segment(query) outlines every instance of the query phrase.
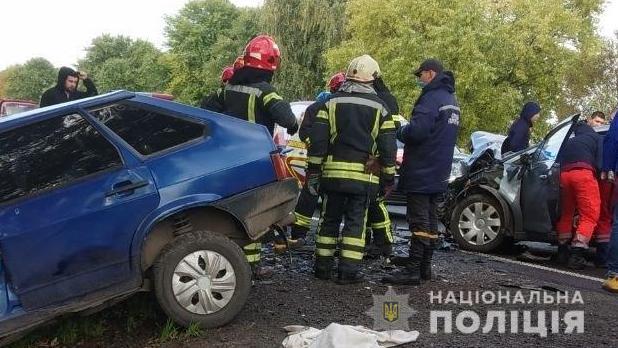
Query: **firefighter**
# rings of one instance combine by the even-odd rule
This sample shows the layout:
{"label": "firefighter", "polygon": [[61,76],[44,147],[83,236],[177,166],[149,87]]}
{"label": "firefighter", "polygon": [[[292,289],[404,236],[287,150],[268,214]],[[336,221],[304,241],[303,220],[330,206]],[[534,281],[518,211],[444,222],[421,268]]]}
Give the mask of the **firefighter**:
{"label": "firefighter", "polygon": [[[587,123],[581,122],[574,126],[574,137],[568,139],[558,158],[560,165],[561,216],[556,225],[559,245],[558,258],[560,263],[567,264],[569,268],[580,270],[584,268],[586,263],[584,255],[599,219],[601,208],[601,201],[597,177],[601,170],[603,142],[602,137],[595,132]],[[576,209],[579,214],[579,222],[574,236],[572,236],[573,220]]]}
{"label": "firefighter", "polygon": [[321,221],[316,239],[315,276],[320,279],[330,279],[338,242],[340,222],[344,219],[344,226],[341,235],[340,256],[336,281],[339,285],[361,282],[365,279],[360,272],[365,242],[365,229],[369,202],[375,198],[381,184],[387,187],[392,187],[395,171],[395,157],[396,151],[395,126],[385,104],[377,95],[372,83],[380,74],[379,64],[367,54],[352,60],[346,72],[346,80],[339,90],[320,108],[311,131],[307,173],[307,184],[310,191],[315,192],[322,190],[323,198]]}
{"label": "firefighter", "polygon": [[[294,214],[295,216],[295,221],[291,229],[291,238],[289,241],[290,248],[298,248],[304,245],[307,234],[310,228],[313,214],[318,204],[318,192],[310,192],[305,180]],[[329,92],[321,92],[322,98],[318,98],[315,102],[308,106],[305,112],[299,131],[299,137],[309,148],[309,137],[310,131],[319,110],[330,97],[334,93],[339,90],[345,79],[345,73],[337,73],[331,77],[328,83],[329,88]]]}
{"label": "firefighter", "polygon": [[220,78],[220,87],[216,91],[209,95],[203,98],[200,107],[204,109],[220,113],[223,112],[224,106],[224,89],[226,84],[230,80],[234,73],[234,66],[226,66],[222,71]]}
{"label": "firefighter", "polygon": [[280,65],[280,51],[276,43],[270,36],[260,35],[250,40],[245,49],[243,59],[243,66],[236,70],[224,89],[224,113],[250,122],[264,125],[272,135],[274,131],[275,123],[285,128],[291,136],[298,131],[298,124],[295,116],[292,111],[289,103],[283,100],[271,83],[274,72]]}
{"label": "firefighter", "polygon": [[[224,87],[223,100],[223,113],[254,123],[264,125],[272,135],[276,123],[287,129],[288,134],[294,135],[298,129],[298,124],[289,104],[277,92],[271,83],[274,72],[279,66],[280,60],[280,51],[276,43],[269,35],[259,35],[249,41],[245,48],[242,60],[242,64],[238,61],[234,64],[236,68],[233,75]],[[260,267],[261,243],[255,242],[243,247],[247,259],[253,269],[255,278],[268,278],[272,273],[272,268]]]}
{"label": "firefighter", "polygon": [[414,106],[410,122],[397,130],[397,138],[405,144],[403,162],[400,169],[399,189],[407,194],[407,217],[412,234],[409,255],[402,271],[383,277],[383,282],[397,284],[418,285],[421,279],[431,280],[431,263],[434,249],[438,236],[437,201],[446,191],[453,158],[453,150],[455,146],[460,122],[460,111],[455,94],[455,83],[453,73],[445,70],[437,59],[429,59],[424,61],[414,73],[422,90]]}

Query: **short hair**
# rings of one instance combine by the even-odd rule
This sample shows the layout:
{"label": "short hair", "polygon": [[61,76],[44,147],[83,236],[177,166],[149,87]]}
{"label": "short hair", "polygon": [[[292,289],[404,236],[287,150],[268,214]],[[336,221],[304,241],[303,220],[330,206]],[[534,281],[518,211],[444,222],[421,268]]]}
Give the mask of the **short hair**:
{"label": "short hair", "polygon": [[600,111],[597,111],[593,112],[590,118],[591,119],[597,118],[597,117],[602,119],[604,120],[606,119],[606,115],[602,112]]}

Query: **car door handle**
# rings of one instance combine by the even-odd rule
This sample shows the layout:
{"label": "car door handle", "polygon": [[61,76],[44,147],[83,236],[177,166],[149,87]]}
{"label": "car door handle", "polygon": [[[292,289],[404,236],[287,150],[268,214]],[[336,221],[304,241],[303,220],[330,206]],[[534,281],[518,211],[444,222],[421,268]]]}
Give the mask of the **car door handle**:
{"label": "car door handle", "polygon": [[107,193],[106,192],[106,197],[112,196],[115,195],[126,192],[132,191],[139,188],[143,187],[148,186],[149,182],[147,180],[143,180],[133,183],[129,181],[128,181],[124,184],[121,186],[115,188]]}
{"label": "car door handle", "polygon": [[544,180],[548,178],[548,175],[546,174],[542,174],[538,176],[540,177],[539,178]]}

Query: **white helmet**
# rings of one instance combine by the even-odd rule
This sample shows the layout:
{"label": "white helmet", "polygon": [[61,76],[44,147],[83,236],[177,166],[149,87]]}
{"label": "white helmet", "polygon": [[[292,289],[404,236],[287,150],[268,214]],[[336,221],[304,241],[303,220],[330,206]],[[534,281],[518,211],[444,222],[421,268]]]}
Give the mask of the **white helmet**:
{"label": "white helmet", "polygon": [[346,74],[346,79],[358,82],[364,83],[368,83],[373,81],[381,74],[379,66],[376,60],[374,60],[371,56],[367,55],[363,55],[353,59],[350,63],[347,69]]}

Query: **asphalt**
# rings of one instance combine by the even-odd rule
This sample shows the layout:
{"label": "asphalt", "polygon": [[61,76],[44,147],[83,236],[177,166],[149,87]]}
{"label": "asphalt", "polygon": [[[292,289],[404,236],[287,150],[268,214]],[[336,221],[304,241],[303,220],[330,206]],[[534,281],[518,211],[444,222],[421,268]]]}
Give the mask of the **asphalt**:
{"label": "asphalt", "polygon": [[[515,254],[487,255],[460,251],[446,239],[434,256],[434,279],[419,286],[397,286],[393,288],[398,295],[409,295],[409,306],[417,312],[409,320],[410,329],[420,332],[418,341],[401,347],[488,347],[507,346],[530,347],[572,347],[595,346],[618,347],[616,332],[618,296],[604,291],[600,288],[603,271],[589,267],[583,272],[573,273],[549,262],[529,263],[517,261]],[[235,321],[222,328],[204,331],[197,338],[182,338],[166,341],[158,339],[166,318],[159,312],[146,322],[137,326],[131,334],[124,329],[125,322],[121,314],[132,301],[144,301],[148,305],[157,306],[148,294],[108,309],[101,315],[114,318],[106,321],[108,327],[103,338],[80,340],[77,346],[93,347],[279,347],[286,336],[283,327],[289,325],[304,325],[323,328],[332,323],[372,326],[374,320],[364,313],[373,306],[373,295],[383,295],[388,289],[379,280],[391,270],[382,268],[379,260],[368,260],[363,267],[367,280],[360,284],[341,286],[329,281],[316,280],[312,275],[312,252],[310,247],[305,251],[297,251],[291,254],[275,255],[269,249],[264,256],[264,262],[275,267],[275,275],[271,280],[256,282],[247,304]],[[523,333],[522,316],[525,310],[532,313],[532,328],[538,323],[539,311],[546,311],[548,329],[551,324],[550,312],[558,310],[561,319],[568,311],[584,311],[584,333],[564,334],[567,322],[560,320],[558,333],[548,333],[546,337],[533,333]],[[490,312],[506,311],[506,333],[499,333],[495,321],[492,330],[464,334],[458,331],[455,319],[463,311],[472,311],[480,316],[480,328],[484,327]],[[490,304],[482,303],[467,304],[468,292],[477,292],[510,293],[511,303]],[[539,292],[554,298],[559,295],[572,297],[579,290],[583,303],[565,304],[526,303]],[[409,235],[404,220],[395,216],[396,254],[406,254]],[[446,333],[440,319],[437,332],[431,332],[431,311],[451,311],[453,316],[453,333]],[[430,294],[440,292],[446,297],[449,291],[453,292],[457,303],[431,303]],[[519,313],[517,333],[512,333],[509,314],[512,310]],[[513,304],[512,299],[519,291],[527,302]],[[53,340],[53,326],[50,335],[42,337],[38,342],[48,343]],[[552,248],[546,245],[531,245],[551,253]]]}

